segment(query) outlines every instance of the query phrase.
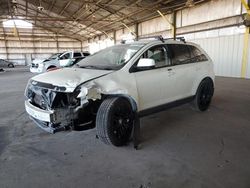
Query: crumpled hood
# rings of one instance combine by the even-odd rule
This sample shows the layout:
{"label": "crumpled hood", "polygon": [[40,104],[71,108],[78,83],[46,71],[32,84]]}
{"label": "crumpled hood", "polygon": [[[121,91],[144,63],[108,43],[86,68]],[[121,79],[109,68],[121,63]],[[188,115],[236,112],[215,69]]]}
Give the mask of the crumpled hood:
{"label": "crumpled hood", "polygon": [[54,71],[48,72],[35,76],[31,79],[32,81],[32,85],[36,85],[42,87],[51,89],[64,92],[73,92],[76,87],[83,83],[96,78],[109,74],[114,71],[106,70],[89,69],[77,68],[62,68],[64,69],[59,69]]}

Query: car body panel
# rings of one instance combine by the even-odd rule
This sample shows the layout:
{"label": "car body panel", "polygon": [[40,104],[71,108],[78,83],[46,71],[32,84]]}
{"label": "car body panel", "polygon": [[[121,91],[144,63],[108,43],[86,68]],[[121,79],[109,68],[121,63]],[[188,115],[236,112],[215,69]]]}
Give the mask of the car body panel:
{"label": "car body panel", "polygon": [[59,87],[63,87],[67,89],[66,90],[62,92],[73,92],[76,88],[78,86],[83,83],[97,77],[99,77],[110,73],[114,71],[110,71],[104,70],[103,71],[91,69],[75,68],[61,68],[63,69],[59,69],[52,72],[47,72],[41,75],[39,74],[32,78],[32,80],[41,83],[52,84]]}

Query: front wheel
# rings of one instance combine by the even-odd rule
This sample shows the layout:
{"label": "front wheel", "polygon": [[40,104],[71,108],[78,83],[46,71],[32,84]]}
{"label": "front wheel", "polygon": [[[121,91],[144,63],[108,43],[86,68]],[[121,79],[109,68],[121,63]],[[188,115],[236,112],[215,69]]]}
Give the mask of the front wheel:
{"label": "front wheel", "polygon": [[116,146],[122,146],[127,144],[130,138],[132,131],[134,123],[134,114],[130,103],[126,98],[122,97],[112,97],[104,100],[100,106],[98,112],[97,111],[96,124],[97,134],[98,136],[104,143],[109,144]]}
{"label": "front wheel", "polygon": [[200,84],[197,90],[196,95],[194,100],[194,104],[195,108],[199,111],[203,111],[207,110],[211,102],[214,91],[214,85],[212,80],[207,78],[208,79],[204,79]]}

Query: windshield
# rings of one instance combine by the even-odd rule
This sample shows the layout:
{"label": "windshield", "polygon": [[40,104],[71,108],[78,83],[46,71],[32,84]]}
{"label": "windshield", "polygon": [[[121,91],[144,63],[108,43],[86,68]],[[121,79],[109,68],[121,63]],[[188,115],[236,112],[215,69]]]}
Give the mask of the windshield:
{"label": "windshield", "polygon": [[63,53],[57,53],[55,54],[54,54],[50,57],[47,59],[55,59]]}
{"label": "windshield", "polygon": [[75,65],[81,68],[99,69],[114,70],[118,70],[124,66],[132,57],[138,50],[144,46],[144,44],[125,44],[121,45],[116,45],[102,50],[94,54],[89,56],[82,60],[78,63]]}

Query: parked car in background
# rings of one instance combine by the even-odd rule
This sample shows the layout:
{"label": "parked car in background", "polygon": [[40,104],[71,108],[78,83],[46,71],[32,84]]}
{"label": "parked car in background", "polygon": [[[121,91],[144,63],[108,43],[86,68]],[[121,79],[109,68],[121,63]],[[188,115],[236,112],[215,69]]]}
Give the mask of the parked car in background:
{"label": "parked car in background", "polygon": [[79,62],[72,68],[66,68],[36,76],[30,79],[27,85],[25,93],[25,105],[27,113],[36,124],[43,129],[51,133],[55,133],[59,131],[72,129],[81,130],[91,127],[96,127],[98,137],[105,143],[117,146],[125,145],[129,140],[131,136],[136,117],[141,117],[172,107],[189,102],[192,102],[195,108],[199,111],[204,111],[208,109],[214,93],[214,81],[215,77],[213,67],[213,62],[201,47],[193,43],[186,42],[180,37],[181,41],[159,38],[159,40],[148,41],[146,40],[139,41],[129,44],[116,45],[100,51]]}
{"label": "parked car in background", "polygon": [[30,67],[30,71],[33,73],[41,73],[46,72],[51,69],[51,70],[60,68],[64,67],[68,67],[72,66],[90,54],[89,52],[80,52],[69,51],[62,53],[58,53],[54,54],[50,57],[41,62],[38,61],[38,62],[33,61]]}
{"label": "parked car in background", "polygon": [[15,67],[14,63],[3,59],[0,59],[0,68],[14,68]]}

